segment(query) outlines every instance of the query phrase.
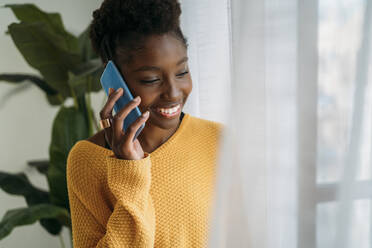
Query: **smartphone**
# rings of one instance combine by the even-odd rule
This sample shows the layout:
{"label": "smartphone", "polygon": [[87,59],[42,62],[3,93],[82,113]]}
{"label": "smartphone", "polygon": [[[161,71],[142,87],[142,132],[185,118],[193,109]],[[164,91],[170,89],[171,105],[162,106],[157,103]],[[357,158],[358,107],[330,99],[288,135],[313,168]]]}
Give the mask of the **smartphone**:
{"label": "smartphone", "polygon": [[[116,90],[121,87],[124,91],[122,96],[118,99],[114,105],[114,110],[116,114],[131,101],[133,100],[133,97],[123,78],[121,74],[115,65],[113,61],[109,60],[101,76],[100,80],[102,87],[106,93],[107,97],[109,94],[109,88]],[[141,116],[141,113],[137,105],[137,107],[129,113],[129,115],[124,119],[123,128],[124,133],[128,128],[135,120]],[[133,140],[135,140],[143,129],[146,123],[143,123],[137,131]]]}

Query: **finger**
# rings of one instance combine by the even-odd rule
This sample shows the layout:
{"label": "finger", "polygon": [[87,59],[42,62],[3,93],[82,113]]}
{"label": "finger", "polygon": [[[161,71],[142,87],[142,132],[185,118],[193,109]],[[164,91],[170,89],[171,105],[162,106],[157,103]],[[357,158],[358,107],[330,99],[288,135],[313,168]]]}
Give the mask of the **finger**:
{"label": "finger", "polygon": [[109,97],[106,103],[102,109],[100,113],[100,115],[101,119],[112,118],[112,113],[113,105],[110,109],[111,104],[106,104],[113,99],[115,105],[116,100],[114,99],[118,97],[113,95],[114,93],[115,95],[115,90],[113,88],[109,88]]}
{"label": "finger", "polygon": [[122,138],[124,134],[123,130],[123,126],[124,120],[127,116],[134,108],[138,106],[141,100],[139,96],[137,97],[131,101],[123,108],[113,117],[113,129],[115,140],[116,141],[122,140]]}
{"label": "finger", "polygon": [[[113,106],[118,98],[120,97],[120,93],[119,95],[117,91],[115,95],[115,91],[113,88],[109,88],[109,97],[105,105],[101,111],[100,114],[101,119],[105,119],[108,118],[110,122],[110,127],[104,128],[105,137],[107,142],[109,143],[110,147],[112,147],[112,117],[112,112]],[[109,103],[110,101],[114,103],[113,104]]]}
{"label": "finger", "polygon": [[128,127],[126,134],[125,142],[133,142],[136,132],[137,132],[141,125],[147,121],[149,117],[149,111],[146,111],[129,126],[131,127]]}
{"label": "finger", "polygon": [[112,126],[112,121],[109,117],[110,127],[107,127],[103,129],[104,131],[104,135],[105,141],[110,145],[108,146],[112,147],[112,141],[111,143],[112,137],[112,131],[111,124]]}
{"label": "finger", "polygon": [[109,97],[114,91],[114,89],[113,88],[109,88]]}
{"label": "finger", "polygon": [[107,118],[110,116],[112,116],[112,110],[116,101],[119,99],[123,92],[123,90],[124,89],[120,88],[119,89],[115,91],[111,94],[110,94],[106,103],[100,113],[100,115],[101,119],[106,118]]}

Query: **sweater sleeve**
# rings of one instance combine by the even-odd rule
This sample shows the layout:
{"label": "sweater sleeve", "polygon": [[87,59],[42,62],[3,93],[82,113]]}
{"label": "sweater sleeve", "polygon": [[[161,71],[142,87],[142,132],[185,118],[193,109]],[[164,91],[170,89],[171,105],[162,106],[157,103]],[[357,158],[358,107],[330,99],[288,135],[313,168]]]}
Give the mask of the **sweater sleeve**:
{"label": "sweater sleeve", "polygon": [[[115,205],[106,222],[100,218],[105,208],[102,204],[99,187],[99,180],[93,176],[87,180],[83,180],[89,185],[81,185],[83,181],[79,179],[74,179],[83,177],[81,173],[73,168],[81,166],[73,163],[79,160],[82,164],[84,161],[80,159],[72,159],[77,155],[69,156],[67,170],[68,187],[72,225],[72,229],[73,243],[75,248],[95,247],[134,247],[145,248],[154,246],[155,232],[155,211],[152,199],[150,194],[151,176],[151,163],[150,156],[147,152],[145,158],[138,160],[126,160],[118,159],[113,155],[104,157],[104,163],[106,163],[108,188],[116,199]],[[94,194],[94,196],[89,197],[90,194]]]}

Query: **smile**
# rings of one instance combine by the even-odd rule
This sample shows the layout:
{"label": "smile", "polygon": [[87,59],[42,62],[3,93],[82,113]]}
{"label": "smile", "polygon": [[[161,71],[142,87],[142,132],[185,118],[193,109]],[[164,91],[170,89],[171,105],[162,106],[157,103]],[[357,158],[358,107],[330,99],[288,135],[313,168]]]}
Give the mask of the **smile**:
{"label": "smile", "polygon": [[155,112],[159,114],[163,117],[170,118],[177,116],[180,113],[181,109],[181,104],[179,104],[171,108],[157,108],[156,107]]}

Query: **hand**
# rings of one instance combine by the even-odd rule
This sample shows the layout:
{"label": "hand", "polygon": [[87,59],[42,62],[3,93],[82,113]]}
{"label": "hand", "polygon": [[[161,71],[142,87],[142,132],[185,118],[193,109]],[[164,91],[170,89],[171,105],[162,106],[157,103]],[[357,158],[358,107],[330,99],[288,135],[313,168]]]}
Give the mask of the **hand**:
{"label": "hand", "polygon": [[135,134],[142,124],[146,122],[149,116],[149,111],[147,111],[140,117],[129,126],[125,133],[124,133],[122,128],[124,120],[127,116],[133,109],[139,105],[141,100],[139,96],[130,102],[123,108],[117,113],[113,117],[112,113],[115,102],[121,97],[123,93],[123,89],[119,88],[116,92],[110,87],[108,100],[103,108],[100,112],[101,119],[109,118],[111,123],[110,127],[104,129],[106,139],[110,145],[116,157],[120,159],[131,160],[138,160],[144,158],[144,152],[137,138],[133,141]]}

